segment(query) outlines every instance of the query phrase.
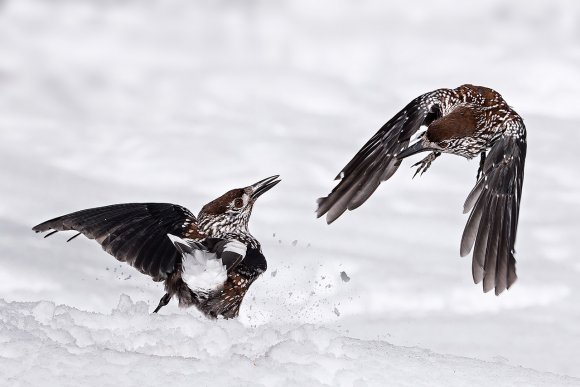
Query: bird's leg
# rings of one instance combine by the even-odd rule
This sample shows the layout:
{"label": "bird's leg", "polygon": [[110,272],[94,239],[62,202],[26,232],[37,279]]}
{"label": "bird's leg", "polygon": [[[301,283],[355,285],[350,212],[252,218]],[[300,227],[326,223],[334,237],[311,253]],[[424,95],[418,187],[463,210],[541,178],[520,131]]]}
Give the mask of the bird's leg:
{"label": "bird's leg", "polygon": [[166,293],[160,300],[158,305],[156,309],[155,309],[153,313],[157,313],[162,307],[168,304],[172,297],[172,295],[168,293]]}
{"label": "bird's leg", "polygon": [[421,175],[428,170],[431,164],[435,159],[441,155],[441,152],[437,151],[433,151],[426,157],[420,161],[411,166],[411,168],[417,166],[418,166],[417,170],[413,176],[413,178],[421,171]]}
{"label": "bird's leg", "polygon": [[477,174],[476,181],[479,181],[480,175],[482,174],[486,158],[486,153],[484,150],[481,154],[480,165]]}

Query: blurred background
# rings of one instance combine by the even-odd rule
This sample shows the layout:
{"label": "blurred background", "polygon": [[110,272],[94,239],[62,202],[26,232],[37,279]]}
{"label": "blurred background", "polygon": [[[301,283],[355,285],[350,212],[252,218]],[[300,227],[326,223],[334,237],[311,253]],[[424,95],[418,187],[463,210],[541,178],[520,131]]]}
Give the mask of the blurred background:
{"label": "blurred background", "polygon": [[[110,1],[82,0],[5,0],[0,3],[0,296],[7,301],[48,300],[95,312],[110,313],[122,292],[155,308],[163,287],[104,253],[96,243],[79,237],[67,244],[68,235],[59,234],[44,240],[29,229],[38,222],[73,211],[113,203],[150,201],[179,203],[197,213],[202,205],[232,188],[242,187],[275,173],[284,181],[257,202],[250,229],[261,242],[270,268],[252,287],[243,304],[240,320],[249,326],[310,324],[332,328],[349,337],[380,339],[396,345],[416,346],[443,353],[496,361],[580,377],[580,259],[580,189],[577,148],[580,137],[580,3],[572,0],[459,2],[418,0],[395,3],[380,1],[235,1],[191,2],[174,0]],[[428,173],[412,180],[411,160],[362,207],[328,226],[314,215],[315,200],[333,188],[333,178],[362,145],[387,120],[417,95],[441,87],[456,87],[466,82],[497,89],[524,119],[528,129],[528,154],[517,245],[519,281],[499,298],[472,284],[470,258],[459,258],[459,241],[468,216],[462,214],[463,202],[475,182],[478,162],[450,157],[438,159]],[[163,313],[199,313],[193,310],[180,311],[173,302]]]}

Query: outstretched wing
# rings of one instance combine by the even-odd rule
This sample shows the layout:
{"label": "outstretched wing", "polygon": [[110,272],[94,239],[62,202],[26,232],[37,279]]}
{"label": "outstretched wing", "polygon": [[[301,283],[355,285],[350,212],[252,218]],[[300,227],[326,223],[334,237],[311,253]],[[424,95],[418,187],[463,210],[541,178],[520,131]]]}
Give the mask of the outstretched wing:
{"label": "outstretched wing", "polygon": [[514,253],[524,172],[526,152],[526,131],[522,120],[518,119],[508,123],[508,128],[503,135],[496,140],[487,157],[483,169],[483,174],[467,198],[464,207],[464,213],[471,211],[461,242],[461,256],[468,255],[473,247],[472,271],[475,283],[483,282],[483,288],[486,293],[494,287],[497,296],[517,280]]}
{"label": "outstretched wing", "polygon": [[354,157],[343,169],[336,178],[341,180],[327,197],[318,199],[317,218],[327,213],[326,220],[329,225],[346,211],[356,209],[366,201],[377,188],[381,182],[389,179],[397,170],[402,161],[396,157],[400,152],[408,147],[410,139],[419,129],[423,125],[427,125],[441,115],[440,105],[446,89],[440,89],[422,95],[413,100],[409,104],[386,123],[359,151]]}
{"label": "outstretched wing", "polygon": [[40,232],[53,230],[48,236],[58,231],[75,230],[89,238],[97,241],[105,251],[120,261],[126,262],[143,273],[152,276],[155,281],[164,280],[169,273],[173,272],[181,256],[167,236],[168,233],[191,238],[198,236],[196,232],[196,218],[190,211],[183,207],[177,205],[164,203],[132,203],[113,205],[83,210],[49,220],[33,227],[33,231]]}

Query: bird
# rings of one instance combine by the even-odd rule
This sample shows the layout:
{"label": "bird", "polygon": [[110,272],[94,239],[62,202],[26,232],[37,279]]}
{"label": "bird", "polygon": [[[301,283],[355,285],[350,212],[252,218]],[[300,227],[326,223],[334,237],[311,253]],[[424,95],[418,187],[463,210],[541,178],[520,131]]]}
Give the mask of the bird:
{"label": "bird", "polygon": [[249,232],[248,225],[253,207],[257,199],[280,182],[279,175],[274,175],[244,188],[233,189],[204,205],[196,218],[188,209],[179,205],[167,203],[135,203],[117,204],[83,210],[57,217],[34,226],[32,230],[36,232],[49,232],[45,238],[59,231],[73,230],[78,232],[66,241],[68,242],[82,234],[100,244],[105,251],[120,261],[128,263],[142,273],[151,276],[154,281],[164,281],[165,292],[153,314],[157,312],[176,295],[180,307],[194,306],[210,319],[223,318],[228,319],[237,317],[243,299],[250,286],[267,268],[267,262],[258,240]]}
{"label": "bird", "polygon": [[443,153],[461,156],[467,159],[480,158],[476,181],[464,204],[464,213],[470,212],[461,240],[460,256],[468,256],[472,250],[472,277],[476,284],[483,282],[483,292],[495,289],[495,294],[499,295],[516,281],[515,245],[524,174],[524,169],[527,147],[526,137],[527,133],[523,120],[507,103],[497,91],[487,87],[465,84],[453,89],[441,88],[418,96],[381,127],[342,170],[334,180],[340,180],[329,195],[318,199],[316,212],[317,218],[325,215],[329,225],[346,211],[358,208],[369,198],[382,182],[391,178],[405,158],[421,152],[430,152],[426,157],[411,167],[417,167],[414,177],[427,171],[433,161]]}

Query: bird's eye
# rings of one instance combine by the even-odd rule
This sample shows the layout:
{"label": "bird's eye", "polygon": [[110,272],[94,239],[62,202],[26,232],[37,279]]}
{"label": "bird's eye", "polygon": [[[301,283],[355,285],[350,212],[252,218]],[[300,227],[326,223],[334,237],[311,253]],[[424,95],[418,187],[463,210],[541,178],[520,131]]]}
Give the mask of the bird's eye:
{"label": "bird's eye", "polygon": [[240,198],[236,198],[234,201],[234,206],[237,208],[241,208],[243,205],[243,200]]}

